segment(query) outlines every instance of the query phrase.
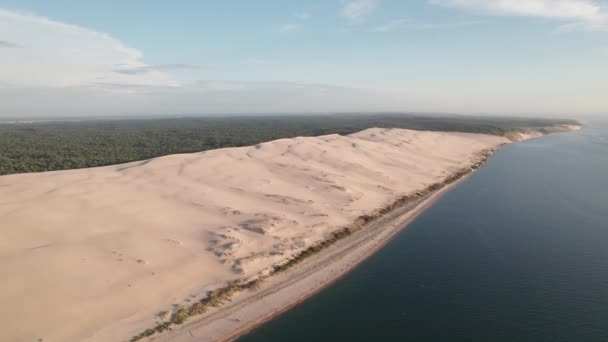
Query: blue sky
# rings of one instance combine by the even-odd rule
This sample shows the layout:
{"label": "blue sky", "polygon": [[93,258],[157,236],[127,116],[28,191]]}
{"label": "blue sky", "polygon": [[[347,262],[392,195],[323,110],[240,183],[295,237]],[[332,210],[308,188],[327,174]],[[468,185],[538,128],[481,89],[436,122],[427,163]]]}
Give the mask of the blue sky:
{"label": "blue sky", "polygon": [[438,0],[208,1],[7,1],[0,1],[0,86],[1,116],[166,114],[374,111],[403,111],[534,115],[608,112],[608,2],[591,0]]}

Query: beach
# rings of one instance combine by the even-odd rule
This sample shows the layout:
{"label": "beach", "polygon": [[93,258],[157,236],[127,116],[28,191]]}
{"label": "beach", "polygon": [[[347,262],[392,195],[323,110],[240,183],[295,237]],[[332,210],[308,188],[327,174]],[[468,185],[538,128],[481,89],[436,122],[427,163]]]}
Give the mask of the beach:
{"label": "beach", "polygon": [[[220,288],[228,283],[260,278],[265,280],[257,290],[238,292],[229,302],[202,315],[189,317],[186,323],[150,338],[175,341],[229,340],[294,305],[333,281],[378,249],[455,183],[454,175],[462,175],[481,164],[493,150],[504,144],[540,135],[522,134],[510,138],[481,134],[419,131],[374,128],[346,136],[335,135],[283,139],[251,146],[161,157],[139,162],[87,169],[4,176],[0,178],[0,272],[7,281],[0,285],[0,300],[10,309],[0,314],[6,327],[0,334],[0,339],[15,341],[43,340],[48,341],[127,341],[145,330],[167,321],[175,310],[204,299],[209,290]],[[363,218],[375,217],[357,231],[285,272],[273,274],[273,269]],[[401,199],[447,181],[453,179],[449,184],[391,208],[388,213],[381,210]]]}
{"label": "beach", "polygon": [[239,338],[239,342],[289,341],[294,342],[317,341],[460,341],[604,341],[608,336],[606,321],[608,310],[605,288],[608,272],[604,266],[608,252],[605,248],[608,237],[606,226],[608,195],[601,186],[608,160],[598,161],[607,149],[606,126],[593,122],[582,132],[554,135],[502,147],[473,175],[453,188],[371,257],[331,285],[295,307]]}
{"label": "beach", "polygon": [[347,239],[327,252],[311,257],[289,273],[270,278],[261,291],[253,291],[240,295],[230,303],[217,310],[188,323],[182,328],[158,336],[157,341],[231,341],[261,324],[277,316],[331,284],[381,248],[396,234],[403,229],[421,213],[458,183],[454,183],[430,195],[426,199],[415,205],[401,208],[382,220],[366,227],[360,234]]}

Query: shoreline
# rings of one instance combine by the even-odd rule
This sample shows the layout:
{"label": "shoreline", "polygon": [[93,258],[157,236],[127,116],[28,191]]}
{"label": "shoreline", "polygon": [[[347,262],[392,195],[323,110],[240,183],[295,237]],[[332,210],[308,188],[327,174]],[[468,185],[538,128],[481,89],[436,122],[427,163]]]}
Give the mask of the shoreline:
{"label": "shoreline", "polygon": [[[267,279],[261,290],[237,295],[233,301],[204,315],[198,317],[194,316],[186,323],[160,335],[150,336],[149,341],[182,341],[186,342],[203,341],[234,341],[291,309],[333,284],[376,253],[403,231],[421,214],[427,210],[448,192],[475,173],[475,170],[429,194],[413,206],[406,204],[385,215],[361,230],[330,249],[306,259],[298,267],[283,274]],[[297,287],[307,287],[304,291]]]}
{"label": "shoreline", "polygon": [[373,128],[346,136],[334,135],[280,139],[257,145],[156,158],[145,162],[78,170],[0,177],[1,188],[8,199],[0,208],[4,223],[1,271],[16,276],[2,285],[1,298],[15,310],[2,316],[8,327],[0,334],[5,340],[126,341],[150,340],[195,341],[230,340],[245,333],[333,283],[387,243],[413,219],[485,162],[499,146],[542,135],[542,132],[527,131],[507,137],[470,133],[418,131],[401,129]]}
{"label": "shoreline", "polygon": [[[205,341],[234,341],[291,309],[333,284],[376,253],[413,222],[417,217],[428,209],[446,193],[471,176],[484,165],[495,152],[502,146],[551,134],[534,131],[511,137],[511,142],[500,145],[493,149],[481,153],[479,160],[466,169],[458,171],[445,178],[442,183],[436,183],[416,193],[424,193],[423,197],[412,200],[398,200],[380,211],[370,222],[366,222],[357,229],[353,235],[348,237],[331,248],[306,258],[294,269],[282,274],[272,275],[265,279],[261,290],[254,290],[255,293],[237,294],[234,300],[201,316],[193,316],[185,323],[159,335],[150,336],[149,341],[180,341],[184,342]],[[580,129],[568,126],[564,131],[551,132],[560,133]],[[334,258],[332,254],[339,254],[343,250],[344,255]],[[287,281],[281,281],[280,277],[287,278]],[[370,238],[372,241],[362,241]]]}
{"label": "shoreline", "polygon": [[304,302],[333,284],[356,269],[358,266],[377,253],[395,238],[399,234],[403,231],[422,214],[431,207],[446,194],[455,187],[470,177],[472,173],[449,185],[433,194],[431,197],[421,203],[415,208],[410,211],[411,215],[400,224],[401,227],[391,231],[389,235],[364,255],[362,255],[358,261],[351,265],[344,271],[311,292],[303,294],[294,301],[288,304],[281,310],[277,311],[266,317],[261,317],[259,321],[250,326],[244,327],[242,331],[238,331],[219,340],[222,341],[234,341],[266,323],[287,312],[296,306]]}

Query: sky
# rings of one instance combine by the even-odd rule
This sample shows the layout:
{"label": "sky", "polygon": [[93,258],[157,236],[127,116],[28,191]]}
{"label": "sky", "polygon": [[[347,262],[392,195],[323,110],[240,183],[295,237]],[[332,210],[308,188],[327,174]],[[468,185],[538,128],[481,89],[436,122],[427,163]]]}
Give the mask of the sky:
{"label": "sky", "polygon": [[608,114],[608,0],[368,0],[152,1],[0,0],[0,117],[136,115],[180,115],[242,113],[413,112],[534,115]]}

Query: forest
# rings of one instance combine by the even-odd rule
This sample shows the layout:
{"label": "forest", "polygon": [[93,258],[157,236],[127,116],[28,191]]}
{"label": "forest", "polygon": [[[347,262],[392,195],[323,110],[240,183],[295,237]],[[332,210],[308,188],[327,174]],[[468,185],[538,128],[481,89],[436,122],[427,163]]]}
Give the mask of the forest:
{"label": "forest", "polygon": [[570,120],[460,116],[452,115],[435,116],[404,114],[345,114],[317,115],[254,116],[221,116],[166,118],[129,118],[34,121],[20,121],[0,123],[0,175],[91,167],[122,163],[171,154],[194,152],[220,148],[252,145],[270,140],[300,136],[315,136],[335,133],[344,135],[372,127],[395,128],[406,128],[420,130],[453,131],[483,133],[501,135],[508,131],[529,128],[541,129],[558,124],[576,123]]}

